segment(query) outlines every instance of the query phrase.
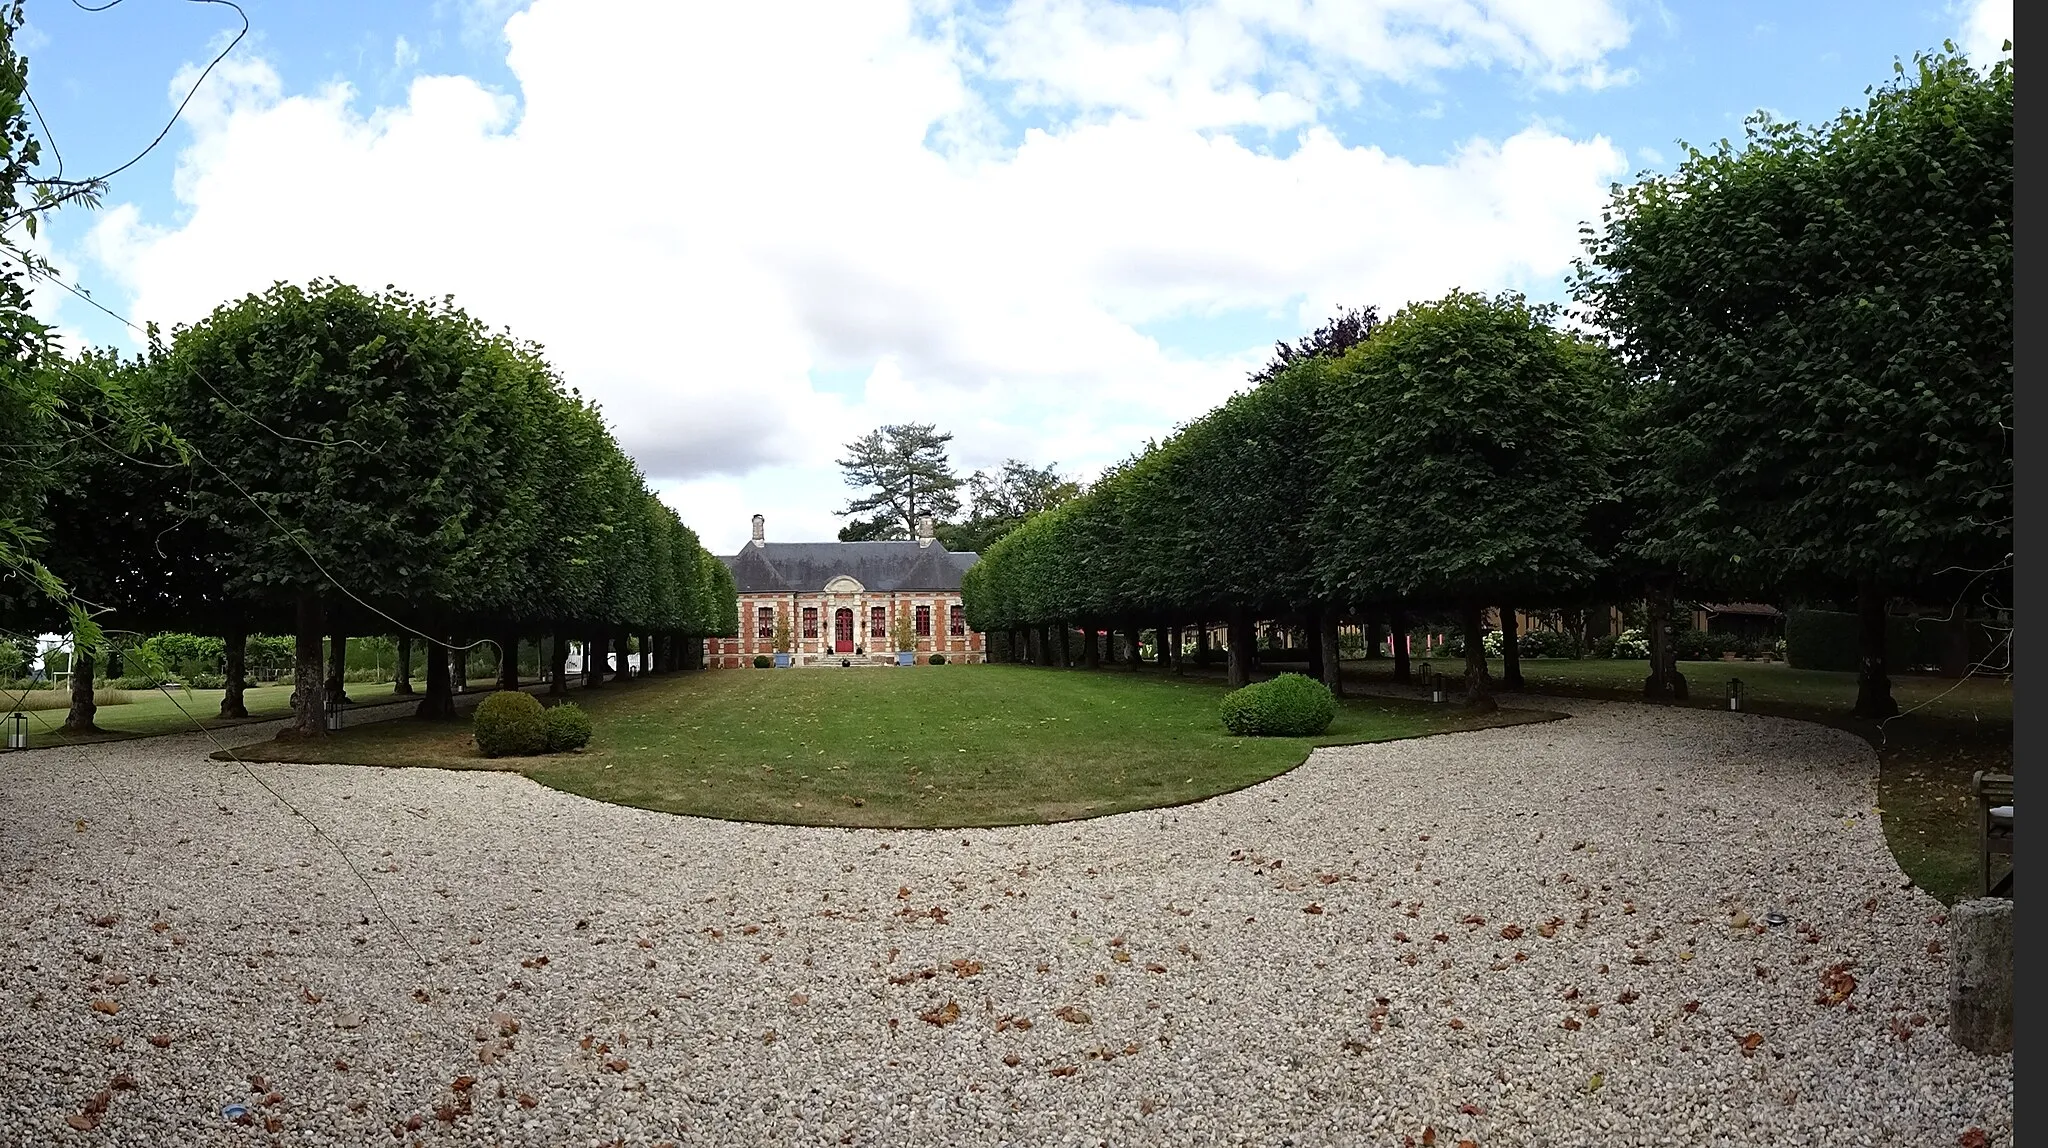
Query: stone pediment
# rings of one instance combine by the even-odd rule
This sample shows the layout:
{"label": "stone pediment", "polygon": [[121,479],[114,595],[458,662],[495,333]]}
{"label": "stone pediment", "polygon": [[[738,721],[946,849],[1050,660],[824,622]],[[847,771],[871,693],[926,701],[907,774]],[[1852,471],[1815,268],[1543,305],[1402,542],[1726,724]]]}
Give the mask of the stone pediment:
{"label": "stone pediment", "polygon": [[835,576],[827,581],[824,587],[824,592],[831,594],[854,594],[864,592],[865,588],[859,581],[848,575],[841,574]]}

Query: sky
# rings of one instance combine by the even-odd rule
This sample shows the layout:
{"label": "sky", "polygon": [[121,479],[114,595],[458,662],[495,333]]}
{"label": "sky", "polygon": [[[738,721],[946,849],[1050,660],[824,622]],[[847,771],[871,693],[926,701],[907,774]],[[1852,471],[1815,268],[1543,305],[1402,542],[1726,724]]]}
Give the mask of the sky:
{"label": "sky", "polygon": [[97,210],[62,210],[34,242],[98,307],[44,285],[35,304],[71,344],[140,348],[148,322],[169,331],[274,282],[329,277],[454,300],[486,323],[539,343],[568,382],[596,401],[649,482],[719,554],[737,552],[758,512],[775,540],[831,540],[849,492],[834,462],[852,439],[883,423],[937,423],[963,472],[1017,458],[1088,478],[1239,391],[1278,340],[1299,337],[1342,306],[1399,307],[1461,288],[1563,302],[1582,223],[1597,218],[1615,182],[1674,169],[1685,148],[1740,137],[1745,116],[1823,121],[1892,75],[1893,62],[1951,41],[1987,64],[2013,34],[2011,0],[1803,2],[1580,0],[1223,0],[1178,4],[1077,0],[763,0],[742,4],[672,0],[241,0],[249,22],[213,0],[132,0],[93,14],[64,0],[31,0],[21,37],[50,171],[93,175],[128,163]]}

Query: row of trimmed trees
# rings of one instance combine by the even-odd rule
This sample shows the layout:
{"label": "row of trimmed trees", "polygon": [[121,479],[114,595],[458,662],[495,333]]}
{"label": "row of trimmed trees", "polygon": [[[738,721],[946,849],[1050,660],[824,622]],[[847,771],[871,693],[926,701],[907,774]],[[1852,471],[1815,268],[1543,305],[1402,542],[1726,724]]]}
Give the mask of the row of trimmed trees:
{"label": "row of trimmed trees", "polygon": [[[243,716],[241,655],[250,632],[296,635],[294,735],[319,735],[343,676],[323,663],[323,638],[394,633],[404,664],[418,651],[423,671],[422,717],[453,714],[450,650],[486,641],[515,654],[499,658],[506,686],[516,685],[518,641],[548,639],[557,691],[566,687],[562,665],[572,640],[597,653],[637,642],[657,669],[698,665],[702,637],[736,633],[736,596],[729,570],[653,495],[594,407],[564,385],[534,346],[487,328],[451,303],[321,281],[275,287],[221,307],[138,359],[97,352],[50,363],[52,391],[79,399],[71,426],[89,431],[48,445],[51,478],[39,501],[43,562],[113,627],[134,632],[176,627],[226,638],[228,691],[222,716]],[[55,624],[45,600],[20,593],[0,603],[15,627]],[[90,651],[75,664],[72,726],[91,726]],[[141,440],[121,428],[153,424],[165,433]],[[604,658],[592,656],[593,685],[603,680]]]}
{"label": "row of trimmed trees", "polygon": [[1338,625],[1350,619],[1406,632],[1405,613],[1455,610],[1466,633],[1468,701],[1493,705],[1480,628],[1486,607],[1560,608],[1643,597],[1654,620],[1649,695],[1682,691],[1665,620],[1678,590],[1857,601],[1866,621],[1858,714],[1893,714],[1884,644],[1886,607],[1900,598],[1947,605],[1966,593],[2010,600],[2012,465],[2012,73],[2009,61],[1986,72],[1936,54],[1819,130],[1752,121],[1746,147],[1692,153],[1677,173],[1618,188],[1573,286],[1597,339],[1515,295],[1450,294],[1380,321],[1357,311],[1283,353],[1242,394],[1107,473],[1083,497],[1032,519],[987,552],[963,585],[970,624],[1049,648],[1080,626],[1081,661],[1096,664],[1095,631],[1160,631],[1228,625],[1231,682],[1249,680],[1254,623],[1279,618],[1319,634],[1325,680],[1336,686]]}

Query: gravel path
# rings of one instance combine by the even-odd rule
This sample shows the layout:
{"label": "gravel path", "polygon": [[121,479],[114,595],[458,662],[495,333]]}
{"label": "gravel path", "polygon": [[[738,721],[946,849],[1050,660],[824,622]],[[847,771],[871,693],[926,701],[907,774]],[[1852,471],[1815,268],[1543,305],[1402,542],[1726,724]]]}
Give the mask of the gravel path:
{"label": "gravel path", "polygon": [[717,823],[591,803],[507,774],[276,765],[253,768],[343,846],[421,954],[421,965],[330,845],[196,737],[0,756],[0,1144],[1080,1144],[1953,1145],[1974,1126],[2012,1144],[2011,1057],[1974,1058],[1946,1040],[1942,906],[1905,882],[1880,837],[1869,747],[1824,727],[1744,715],[1543,699],[1567,721],[1318,753],[1289,776],[1194,806],[1054,826],[972,831],[841,831]]}

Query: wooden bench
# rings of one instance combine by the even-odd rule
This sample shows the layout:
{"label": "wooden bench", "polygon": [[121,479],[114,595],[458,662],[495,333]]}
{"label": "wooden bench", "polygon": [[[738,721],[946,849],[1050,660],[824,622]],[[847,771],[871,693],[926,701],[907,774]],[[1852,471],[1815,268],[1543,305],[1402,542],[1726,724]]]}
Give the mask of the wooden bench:
{"label": "wooden bench", "polygon": [[[1972,786],[1980,818],[1980,887],[1983,896],[2011,896],[2013,877],[2011,865],[2014,827],[2012,775],[1980,771],[1973,773]],[[1994,883],[1992,876],[1992,859],[1994,855],[2005,857],[2007,863],[2004,875]]]}

